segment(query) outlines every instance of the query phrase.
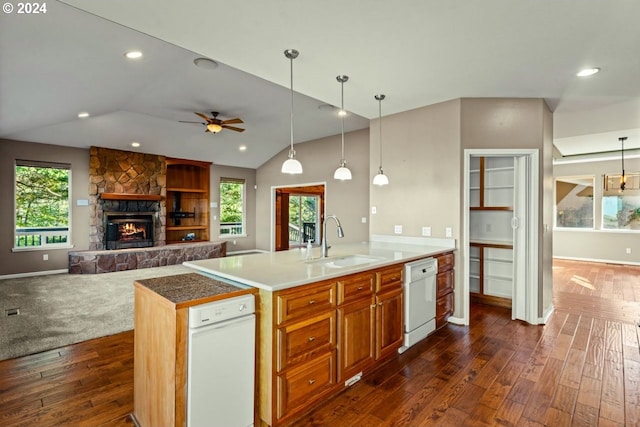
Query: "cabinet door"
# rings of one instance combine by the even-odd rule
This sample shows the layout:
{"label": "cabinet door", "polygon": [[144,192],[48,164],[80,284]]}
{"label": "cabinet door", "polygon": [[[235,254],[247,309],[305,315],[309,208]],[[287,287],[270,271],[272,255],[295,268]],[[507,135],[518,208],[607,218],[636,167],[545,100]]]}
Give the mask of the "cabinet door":
{"label": "cabinet door", "polygon": [[442,273],[437,273],[437,297],[445,296],[443,295],[453,292],[454,280],[453,271],[449,270]]}
{"label": "cabinet door", "polygon": [[400,287],[402,287],[404,265],[395,265],[376,272],[377,280],[376,292],[382,292]]}
{"label": "cabinet door", "polygon": [[454,306],[454,301],[453,299],[454,293],[450,293],[440,297],[436,301],[436,329],[446,324],[448,317],[453,314]]}
{"label": "cabinet door", "polygon": [[396,352],[403,342],[403,294],[402,289],[397,289],[383,294],[379,294],[376,298],[377,303],[376,312],[376,359],[380,359]]}
{"label": "cabinet door", "polygon": [[280,324],[290,321],[303,318],[332,310],[336,305],[336,289],[335,282],[328,281],[301,287],[279,292],[276,297],[277,307],[277,323]]}
{"label": "cabinet door", "polygon": [[339,363],[338,378],[339,382],[343,381],[350,378],[372,364],[374,360],[374,349],[375,329],[374,318],[375,306],[373,298],[366,298],[349,304],[339,307],[338,311],[339,333],[339,339],[338,343],[339,351]]}

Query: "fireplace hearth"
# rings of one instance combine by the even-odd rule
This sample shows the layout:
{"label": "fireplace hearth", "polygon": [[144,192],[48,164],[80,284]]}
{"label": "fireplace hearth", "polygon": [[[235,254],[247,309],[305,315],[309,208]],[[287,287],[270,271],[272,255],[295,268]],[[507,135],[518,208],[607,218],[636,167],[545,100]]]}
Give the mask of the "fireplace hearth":
{"label": "fireplace hearth", "polygon": [[104,214],[105,218],[105,247],[109,250],[131,248],[137,248],[150,247],[154,246],[154,224],[155,214],[152,212],[109,212]]}

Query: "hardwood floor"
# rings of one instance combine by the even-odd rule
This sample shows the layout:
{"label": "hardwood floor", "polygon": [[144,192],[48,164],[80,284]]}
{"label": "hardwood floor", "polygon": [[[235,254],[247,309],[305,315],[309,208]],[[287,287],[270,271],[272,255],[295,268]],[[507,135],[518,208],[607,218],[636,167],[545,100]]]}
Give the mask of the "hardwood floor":
{"label": "hardwood floor", "polygon": [[[546,326],[533,326],[511,319],[508,309],[478,305],[472,306],[470,327],[448,325],[294,424],[298,426],[561,426],[640,426],[640,355],[637,323],[640,319],[640,267],[555,260],[554,265],[554,304],[556,309]],[[47,426],[51,425],[94,426],[133,426],[128,414],[133,410],[133,332],[120,334],[20,358],[0,362],[0,426]]]}

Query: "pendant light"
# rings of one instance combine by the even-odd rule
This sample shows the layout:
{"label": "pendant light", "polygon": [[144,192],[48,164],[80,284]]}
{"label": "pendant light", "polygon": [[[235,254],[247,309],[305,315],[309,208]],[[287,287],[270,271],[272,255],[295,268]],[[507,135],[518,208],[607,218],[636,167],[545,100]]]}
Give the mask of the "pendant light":
{"label": "pendant light", "polygon": [[380,154],[380,162],[378,174],[375,175],[373,179],[373,184],[376,185],[381,186],[389,184],[389,178],[384,174],[382,166],[382,124],[381,103],[385,98],[385,94],[379,94],[374,96],[377,101],[378,99],[379,107],[379,134],[380,142],[379,140]]}
{"label": "pendant light", "polygon": [[290,60],[290,76],[291,98],[290,134],[290,148],[287,160],[283,164],[281,170],[282,173],[293,174],[301,174],[303,171],[301,163],[295,158],[295,151],[293,147],[294,135],[293,127],[294,113],[294,102],[293,79],[293,59],[298,58],[299,52],[294,49],[288,49],[284,51],[284,56]]}
{"label": "pendant light", "polygon": [[340,75],[336,77],[338,82],[340,82],[341,86],[341,109],[339,114],[341,118],[341,129],[342,141],[341,158],[339,166],[334,173],[334,179],[343,180],[352,180],[352,174],[350,170],[346,167],[346,162],[344,154],[344,117],[346,116],[346,112],[344,109],[344,83],[347,82],[349,77],[345,75]]}
{"label": "pendant light", "polygon": [[619,140],[621,143],[621,157],[622,169],[622,173],[620,181],[620,192],[622,192],[625,190],[626,182],[624,163],[624,141],[628,138],[626,137],[620,137]]}

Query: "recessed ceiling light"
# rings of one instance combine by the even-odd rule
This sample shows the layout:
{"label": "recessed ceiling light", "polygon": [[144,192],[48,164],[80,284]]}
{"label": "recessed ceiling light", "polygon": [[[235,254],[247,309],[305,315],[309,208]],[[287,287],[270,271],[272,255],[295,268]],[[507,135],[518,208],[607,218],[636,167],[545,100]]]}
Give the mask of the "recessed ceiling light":
{"label": "recessed ceiling light", "polygon": [[132,143],[131,141],[131,146],[134,147],[140,147],[141,144],[139,142],[133,141]]}
{"label": "recessed ceiling light", "polygon": [[196,58],[193,62],[197,67],[209,70],[213,70],[217,68],[218,67],[218,63],[208,58]]}
{"label": "recessed ceiling light", "polygon": [[245,151],[247,150],[247,146],[245,145],[240,145],[239,147],[239,151]]}
{"label": "recessed ceiling light", "polygon": [[586,68],[581,70],[576,74],[576,75],[580,77],[584,77],[591,76],[599,72],[600,70],[600,68]]}
{"label": "recessed ceiling light", "polygon": [[137,59],[142,57],[143,55],[141,51],[129,51],[125,53],[125,57],[126,57],[129,59]]}
{"label": "recessed ceiling light", "polygon": [[91,115],[87,112],[82,112],[78,113],[77,117],[80,118],[86,118],[90,116]]}

